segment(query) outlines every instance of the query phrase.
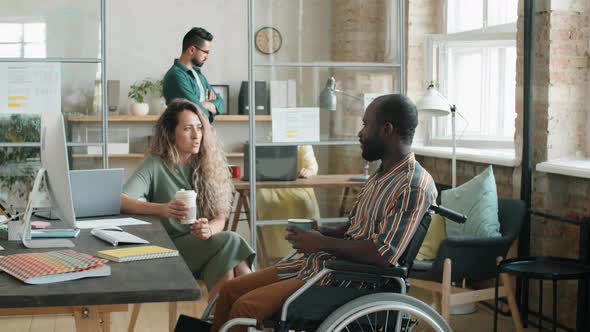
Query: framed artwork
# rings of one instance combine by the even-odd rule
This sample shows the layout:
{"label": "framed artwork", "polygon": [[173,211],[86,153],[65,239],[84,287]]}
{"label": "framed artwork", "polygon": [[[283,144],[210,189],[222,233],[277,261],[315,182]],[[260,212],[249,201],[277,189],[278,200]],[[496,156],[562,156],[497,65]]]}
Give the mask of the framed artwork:
{"label": "framed artwork", "polygon": [[230,99],[229,92],[229,85],[223,85],[211,84],[212,88],[216,91],[215,92],[219,94],[224,101],[225,113],[227,115],[231,114],[229,108],[229,97]]}

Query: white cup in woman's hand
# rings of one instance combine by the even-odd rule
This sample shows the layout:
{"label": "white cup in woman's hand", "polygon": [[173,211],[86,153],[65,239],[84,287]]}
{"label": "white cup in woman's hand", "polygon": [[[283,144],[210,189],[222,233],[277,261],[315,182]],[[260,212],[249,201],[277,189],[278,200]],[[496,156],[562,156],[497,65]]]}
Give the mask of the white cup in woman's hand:
{"label": "white cup in woman's hand", "polygon": [[191,224],[195,223],[196,219],[196,199],[197,195],[194,190],[186,190],[182,189],[177,191],[175,195],[175,199],[183,202],[187,205],[189,209],[185,215],[180,221],[181,224]]}

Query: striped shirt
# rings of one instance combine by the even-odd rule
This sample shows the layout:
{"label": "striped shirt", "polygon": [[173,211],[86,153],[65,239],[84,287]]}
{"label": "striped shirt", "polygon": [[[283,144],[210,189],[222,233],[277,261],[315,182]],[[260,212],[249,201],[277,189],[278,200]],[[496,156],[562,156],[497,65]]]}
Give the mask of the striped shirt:
{"label": "striped shirt", "polygon": [[[387,170],[380,169],[371,176],[362,190],[350,214],[350,225],[345,235],[344,240],[370,240],[374,242],[380,255],[393,265],[397,262],[409,243],[423,216],[436,199],[437,193],[433,179],[427,171],[416,161],[413,153],[409,153],[405,158]],[[280,279],[296,278],[306,280],[314,276],[322,269],[327,261],[336,259],[336,257],[326,252],[318,252],[297,258],[277,263],[278,275]],[[321,284],[327,284],[330,279],[326,278]]]}

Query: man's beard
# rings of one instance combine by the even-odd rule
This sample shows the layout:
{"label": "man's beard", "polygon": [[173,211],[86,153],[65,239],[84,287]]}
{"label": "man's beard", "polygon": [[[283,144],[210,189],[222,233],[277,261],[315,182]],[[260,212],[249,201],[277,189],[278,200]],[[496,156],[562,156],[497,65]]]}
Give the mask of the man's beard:
{"label": "man's beard", "polygon": [[200,67],[202,67],[203,63],[200,63],[196,60],[198,59],[193,59],[195,58],[191,59],[191,64],[192,62],[193,66]]}
{"label": "man's beard", "polygon": [[365,142],[363,143],[364,147],[362,150],[362,157],[367,161],[374,161],[382,158],[383,150],[384,150],[383,145],[378,142],[375,141],[370,143],[369,142]]}

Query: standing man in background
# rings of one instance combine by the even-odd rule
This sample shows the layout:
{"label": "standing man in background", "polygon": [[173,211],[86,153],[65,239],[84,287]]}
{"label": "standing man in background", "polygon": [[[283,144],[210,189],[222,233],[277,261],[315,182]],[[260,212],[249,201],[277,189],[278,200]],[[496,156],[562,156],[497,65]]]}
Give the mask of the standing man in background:
{"label": "standing man in background", "polygon": [[201,68],[208,58],[213,35],[203,28],[197,28],[195,27],[186,33],[183,39],[182,46],[182,52],[180,58],[174,60],[174,63],[164,76],[163,83],[163,93],[168,106],[174,98],[185,98],[195,103],[198,107],[206,116],[211,124],[215,115],[225,114],[224,102],[220,95],[215,92],[201,71]]}

